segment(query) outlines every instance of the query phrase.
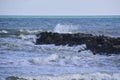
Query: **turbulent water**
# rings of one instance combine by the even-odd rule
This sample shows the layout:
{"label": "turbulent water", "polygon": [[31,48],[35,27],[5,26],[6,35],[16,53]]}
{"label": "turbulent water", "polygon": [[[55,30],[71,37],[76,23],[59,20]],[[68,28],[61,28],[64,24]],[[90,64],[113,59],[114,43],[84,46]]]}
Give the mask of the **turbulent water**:
{"label": "turbulent water", "polygon": [[[64,46],[55,46],[54,44],[48,45],[35,45],[36,37],[37,39],[36,34],[43,31],[49,31],[61,33],[75,33],[79,32],[86,33],[90,33],[94,35],[104,35],[114,37],[120,37],[120,18],[113,18],[115,17],[109,18],[58,18],[8,18],[2,18],[4,17],[0,18],[0,80],[5,80],[7,77],[12,76],[16,76],[24,78],[30,80],[36,79],[41,80],[120,80],[120,55],[114,55],[114,54],[109,56],[103,55],[93,55],[91,51],[89,50],[83,50],[87,47],[86,46],[85,44],[70,47],[66,45]],[[81,53],[77,51],[82,50]]]}

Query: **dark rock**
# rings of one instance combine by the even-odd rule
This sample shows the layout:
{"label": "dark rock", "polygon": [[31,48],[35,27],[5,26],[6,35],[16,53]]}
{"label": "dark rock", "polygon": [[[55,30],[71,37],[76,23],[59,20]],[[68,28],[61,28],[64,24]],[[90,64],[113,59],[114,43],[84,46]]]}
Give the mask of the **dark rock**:
{"label": "dark rock", "polygon": [[6,80],[26,80],[28,79],[21,78],[14,76],[9,76],[11,77],[7,77]]}
{"label": "dark rock", "polygon": [[13,76],[9,76],[11,77],[7,77],[6,80],[16,80],[20,78]]}
{"label": "dark rock", "polygon": [[[99,54],[97,53],[102,54],[106,54],[104,53],[109,54],[114,54],[112,53],[117,54],[119,54],[120,52],[120,40],[119,36],[118,38],[113,38],[105,36],[101,35],[103,36],[96,36],[89,34],[78,33],[72,34],[63,34],[48,32],[42,32],[38,34],[37,33],[37,37],[38,37],[36,41],[36,44],[48,44],[63,45],[67,45],[71,46],[76,45],[86,44],[88,50],[89,49],[95,54]],[[80,50],[79,51],[80,53]]]}

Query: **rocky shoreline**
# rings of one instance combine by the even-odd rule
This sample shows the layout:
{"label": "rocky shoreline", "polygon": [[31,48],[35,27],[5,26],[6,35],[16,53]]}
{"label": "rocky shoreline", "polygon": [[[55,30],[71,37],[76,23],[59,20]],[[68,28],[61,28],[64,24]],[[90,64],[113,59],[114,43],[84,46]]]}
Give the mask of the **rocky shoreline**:
{"label": "rocky shoreline", "polygon": [[90,34],[79,33],[69,34],[70,33],[64,34],[49,32],[42,32],[38,34],[37,33],[36,45],[43,44],[50,44],[61,45],[65,45],[72,46],[77,45],[86,44],[87,48],[88,49],[92,51],[94,55],[95,54],[120,54],[120,37],[114,38],[106,36],[97,36]]}

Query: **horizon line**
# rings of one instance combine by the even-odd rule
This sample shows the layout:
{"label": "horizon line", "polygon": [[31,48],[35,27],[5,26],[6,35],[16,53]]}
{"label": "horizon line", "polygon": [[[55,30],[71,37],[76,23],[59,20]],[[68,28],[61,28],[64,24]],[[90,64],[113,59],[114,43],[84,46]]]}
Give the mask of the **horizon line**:
{"label": "horizon line", "polygon": [[91,17],[94,18],[98,17],[99,18],[109,18],[113,17],[118,18],[119,17],[120,19],[120,15],[0,15],[0,18],[3,18],[1,17],[6,18],[13,18],[11,17],[16,18],[29,18],[27,17],[36,18],[81,18],[79,17],[87,18]]}

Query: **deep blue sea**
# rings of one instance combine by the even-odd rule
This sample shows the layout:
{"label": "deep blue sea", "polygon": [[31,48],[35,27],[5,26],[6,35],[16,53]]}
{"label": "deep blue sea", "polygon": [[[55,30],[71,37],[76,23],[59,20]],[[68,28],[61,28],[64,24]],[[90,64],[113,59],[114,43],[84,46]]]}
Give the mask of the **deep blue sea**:
{"label": "deep blue sea", "polygon": [[11,76],[16,76],[24,78],[30,80],[36,79],[37,80],[120,80],[120,55],[113,55],[109,56],[101,55],[93,55],[91,51],[90,50],[86,50],[79,52],[77,51],[86,47],[86,44],[75,46],[70,47],[66,45],[64,46],[55,46],[54,44],[48,45],[35,45],[36,38],[36,34],[40,32],[46,31],[50,32],[67,33],[89,33],[95,35],[103,35],[113,37],[120,37],[120,18],[119,16],[105,17],[106,16],[100,17],[99,16],[93,17],[59,17],[27,17],[7,17],[4,16],[0,17],[0,80],[5,80],[6,77]]}

